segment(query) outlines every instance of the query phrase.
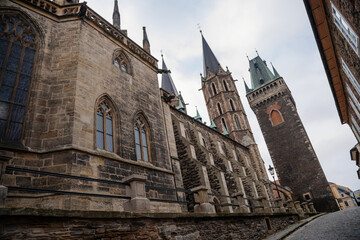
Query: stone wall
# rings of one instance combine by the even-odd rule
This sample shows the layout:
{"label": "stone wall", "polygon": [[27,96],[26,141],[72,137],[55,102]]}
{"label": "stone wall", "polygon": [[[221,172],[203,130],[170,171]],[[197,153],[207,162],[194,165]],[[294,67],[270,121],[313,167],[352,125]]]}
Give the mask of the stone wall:
{"label": "stone wall", "polygon": [[132,214],[111,214],[104,212],[84,212],[80,214],[75,212],[39,212],[31,210],[12,211],[6,210],[1,210],[2,217],[0,221],[1,226],[0,233],[0,239],[35,239],[39,240],[44,239],[155,239],[202,239],[206,240],[217,239],[252,239],[250,240],[262,239],[271,234],[282,229],[291,224],[299,220],[297,215],[276,215],[272,216],[260,215],[248,216],[250,215],[216,216],[208,216],[192,214],[183,215],[157,214],[138,215]]}

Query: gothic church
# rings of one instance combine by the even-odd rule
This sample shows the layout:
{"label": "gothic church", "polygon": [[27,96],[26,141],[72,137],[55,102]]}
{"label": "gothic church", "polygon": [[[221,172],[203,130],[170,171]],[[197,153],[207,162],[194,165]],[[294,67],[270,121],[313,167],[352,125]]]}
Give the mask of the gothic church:
{"label": "gothic church", "polygon": [[[195,118],[187,115],[184,100],[177,90],[163,58],[162,69],[158,69],[158,61],[151,55],[150,44],[145,27],[142,47],[129,38],[126,30],[122,29],[116,0],[113,17],[114,23],[110,24],[84,3],[80,3],[76,0],[0,0],[0,162],[3,169],[0,183],[6,190],[4,205],[10,207],[79,210],[171,212],[243,213],[283,211],[283,206],[276,205],[271,186],[232,76],[228,69],[223,69],[203,36],[204,71],[201,80],[202,89],[211,121],[210,127],[204,124],[199,114]],[[157,75],[162,73],[162,87],[159,91]]]}

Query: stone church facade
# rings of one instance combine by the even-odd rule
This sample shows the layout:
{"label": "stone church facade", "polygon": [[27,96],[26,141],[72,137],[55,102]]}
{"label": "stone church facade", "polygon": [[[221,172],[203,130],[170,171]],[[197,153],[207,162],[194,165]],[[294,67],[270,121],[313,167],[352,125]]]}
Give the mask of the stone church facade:
{"label": "stone church facade", "polygon": [[[274,197],[270,183],[230,71],[222,68],[203,36],[204,74],[201,78],[202,87],[212,125],[207,126],[198,114],[195,118],[187,115],[184,100],[177,91],[164,61],[160,70],[157,61],[150,53],[150,43],[143,27],[144,38],[142,47],[130,39],[121,27],[116,1],[112,25],[83,3],[69,0],[40,1],[34,0],[0,0],[0,127],[0,152],[1,176],[0,187],[1,207],[119,212],[141,212],[186,213],[191,212],[214,213],[291,213],[300,214],[314,212],[311,204],[287,203],[287,209]],[[162,74],[162,88],[158,90],[158,73]]]}

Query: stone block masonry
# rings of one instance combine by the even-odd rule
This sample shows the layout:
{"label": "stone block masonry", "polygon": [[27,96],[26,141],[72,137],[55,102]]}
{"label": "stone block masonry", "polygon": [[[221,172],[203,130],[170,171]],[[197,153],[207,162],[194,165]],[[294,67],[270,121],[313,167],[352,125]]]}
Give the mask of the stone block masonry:
{"label": "stone block masonry", "polygon": [[209,240],[214,239],[263,239],[274,232],[278,231],[299,220],[297,215],[288,214],[267,216],[268,215],[256,215],[238,214],[215,216],[217,215],[187,214],[142,214],[99,212],[50,211],[28,209],[22,210],[0,209],[1,223],[0,236],[1,239],[25,239],[30,240],[34,239],[38,240],[47,239],[159,239],[204,239]]}

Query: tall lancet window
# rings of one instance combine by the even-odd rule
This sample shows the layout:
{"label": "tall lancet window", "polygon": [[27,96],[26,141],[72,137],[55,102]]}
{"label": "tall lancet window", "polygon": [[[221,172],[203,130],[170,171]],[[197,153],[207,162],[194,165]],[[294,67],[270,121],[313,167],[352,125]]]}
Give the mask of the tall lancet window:
{"label": "tall lancet window", "polygon": [[232,111],[235,111],[234,105],[232,100],[230,98],[230,102],[229,100]]}
{"label": "tall lancet window", "polygon": [[33,68],[37,45],[37,40],[36,35],[32,27],[20,16],[16,14],[8,14],[0,14],[0,142],[11,143],[19,143],[21,138],[25,111]]}
{"label": "tall lancet window", "polygon": [[146,125],[146,120],[141,116],[140,116],[136,119],[134,128],[135,140],[136,154],[137,160],[142,160],[147,162],[151,161],[150,151],[149,142],[149,128],[147,124]]}
{"label": "tall lancet window", "polygon": [[223,117],[222,119],[222,123],[225,129],[226,128],[227,129],[226,123]]}
{"label": "tall lancet window", "polygon": [[223,80],[223,83],[225,91],[229,91],[225,80]]}
{"label": "tall lancet window", "polygon": [[222,113],[222,109],[220,103],[217,103],[218,110],[220,115],[222,115],[223,111]]}
{"label": "tall lancet window", "polygon": [[237,116],[234,117],[234,118],[236,125],[237,129],[240,130],[241,130],[241,127],[240,122]]}
{"label": "tall lancet window", "polygon": [[110,108],[108,103],[104,100],[103,99],[98,106],[96,117],[97,129],[96,136],[97,148],[104,149],[113,152],[114,150],[113,145],[113,113],[111,108]]}
{"label": "tall lancet window", "polygon": [[217,93],[216,88],[214,83],[210,84],[212,85],[213,93],[215,96]]}

